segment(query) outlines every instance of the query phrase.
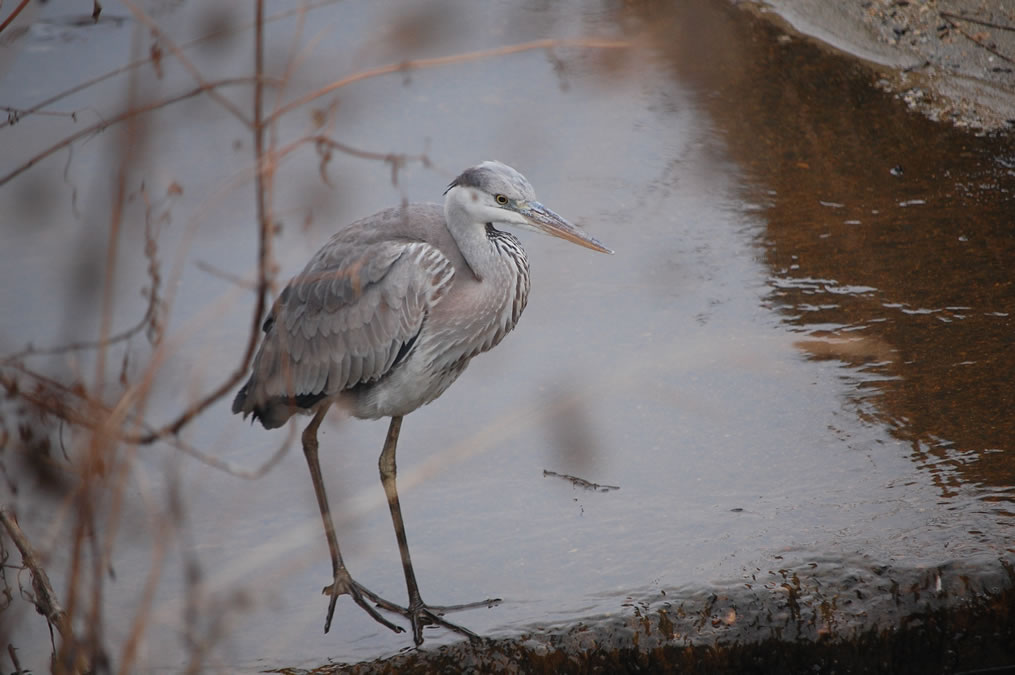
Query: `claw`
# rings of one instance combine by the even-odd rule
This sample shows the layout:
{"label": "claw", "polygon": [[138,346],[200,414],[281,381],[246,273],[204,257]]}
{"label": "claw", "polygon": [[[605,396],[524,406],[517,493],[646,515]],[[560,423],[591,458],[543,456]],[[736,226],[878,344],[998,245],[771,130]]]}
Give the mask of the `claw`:
{"label": "claw", "polygon": [[371,602],[387,610],[407,615],[408,610],[383,599],[359,584],[352,579],[347,570],[343,568],[336,572],[333,584],[322,589],[322,594],[329,595],[330,599],[325,623],[324,632],[329,632],[338,597],[342,595],[348,595],[373,619],[396,633],[404,632],[404,628],[389,621],[379,614]]}
{"label": "claw", "polygon": [[466,637],[474,644],[484,644],[486,639],[468,629],[444,619],[443,613],[481,607],[492,607],[500,603],[501,599],[488,599],[480,602],[449,606],[429,606],[419,601],[411,604],[408,610],[405,610],[403,615],[409,620],[413,630],[413,639],[416,646],[420,646],[423,642],[423,628],[428,625],[440,626]]}

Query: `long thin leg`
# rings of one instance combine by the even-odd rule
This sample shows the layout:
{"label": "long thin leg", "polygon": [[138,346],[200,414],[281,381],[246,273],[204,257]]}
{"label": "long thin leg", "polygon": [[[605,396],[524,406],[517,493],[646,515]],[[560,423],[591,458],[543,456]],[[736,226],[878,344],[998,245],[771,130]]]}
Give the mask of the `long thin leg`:
{"label": "long thin leg", "polygon": [[413,630],[413,639],[417,646],[423,643],[422,630],[425,625],[439,625],[463,635],[474,641],[483,641],[482,637],[465,628],[444,620],[440,615],[444,612],[498,604],[501,600],[488,600],[476,603],[444,607],[429,607],[422,601],[412,564],[397,492],[396,479],[397,470],[395,461],[396,447],[402,420],[402,416],[394,416],[391,421],[383,449],[379,459],[380,476],[387,498],[401,557],[409,599],[408,611],[404,613],[411,623]]}
{"label": "long thin leg", "polygon": [[375,620],[396,632],[403,632],[402,628],[383,618],[365,598],[382,604],[387,607],[397,607],[379,597],[353,580],[343,562],[331,515],[318,458],[318,448],[317,431],[326,414],[328,408],[327,404],[320,408],[302,434],[302,443],[320,510],[331,555],[333,570],[333,584],[323,590],[331,596],[327,613],[324,631],[329,632],[338,596],[346,593]]}

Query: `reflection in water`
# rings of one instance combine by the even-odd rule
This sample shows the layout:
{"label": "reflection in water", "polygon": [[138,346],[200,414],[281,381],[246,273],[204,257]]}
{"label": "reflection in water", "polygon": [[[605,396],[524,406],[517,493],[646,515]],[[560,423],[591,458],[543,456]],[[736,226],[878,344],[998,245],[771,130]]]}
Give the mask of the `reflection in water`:
{"label": "reflection in water", "polygon": [[[895,436],[911,443],[914,461],[932,473],[946,497],[960,482],[984,487],[988,499],[1009,495],[1015,482],[1015,386],[1015,361],[1010,356],[1015,338],[1015,280],[1011,273],[1015,242],[1011,229],[1015,190],[1015,152],[1010,139],[975,137],[912,115],[903,104],[873,90],[870,72],[858,66],[844,70],[841,61],[815,47],[778,37],[773,28],[733,16],[728,8],[694,1],[679,6],[660,29],[658,43],[680,73],[702,91],[701,101],[722,129],[727,147],[759,189],[746,197],[762,204],[767,226],[763,241],[765,262],[771,270],[769,302],[792,327],[808,335],[797,343],[812,358],[833,358],[855,365],[855,399],[862,416],[887,424]],[[725,48],[717,53],[701,43],[702,37]]]}

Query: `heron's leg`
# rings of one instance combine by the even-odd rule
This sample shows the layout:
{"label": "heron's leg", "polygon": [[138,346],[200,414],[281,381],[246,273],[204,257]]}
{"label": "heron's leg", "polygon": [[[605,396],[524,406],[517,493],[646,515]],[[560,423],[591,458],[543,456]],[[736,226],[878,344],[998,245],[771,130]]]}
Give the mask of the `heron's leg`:
{"label": "heron's leg", "polygon": [[321,514],[332,560],[333,572],[333,584],[323,590],[331,596],[327,613],[324,631],[329,631],[337,599],[341,594],[347,594],[375,620],[396,632],[402,632],[402,628],[383,618],[365,598],[383,604],[387,607],[393,607],[392,603],[383,600],[353,580],[343,562],[328,503],[318,458],[318,447],[317,432],[329,406],[325,405],[320,408],[302,434],[303,449],[309,468]]}
{"label": "heron's leg", "polygon": [[380,476],[387,498],[402,562],[409,599],[408,611],[404,613],[411,623],[413,630],[413,639],[417,646],[423,643],[422,630],[425,625],[439,625],[463,635],[474,641],[482,641],[482,637],[465,628],[444,620],[441,615],[446,612],[485,606],[493,606],[501,601],[493,599],[475,603],[442,607],[426,605],[422,600],[413,569],[397,492],[396,479],[397,470],[395,461],[396,447],[401,425],[402,416],[394,416],[391,421],[383,449],[379,459]]}

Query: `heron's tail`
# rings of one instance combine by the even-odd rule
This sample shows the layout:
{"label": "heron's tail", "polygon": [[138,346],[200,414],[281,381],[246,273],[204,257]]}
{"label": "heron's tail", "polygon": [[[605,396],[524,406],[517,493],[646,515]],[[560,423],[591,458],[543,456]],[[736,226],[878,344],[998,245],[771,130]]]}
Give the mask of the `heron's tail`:
{"label": "heron's tail", "polygon": [[243,413],[244,419],[252,410],[245,410],[248,390],[251,381],[247,381],[237,393],[234,399],[231,410],[233,414],[238,414]]}
{"label": "heron's tail", "polygon": [[245,420],[250,414],[254,421],[259,421],[265,429],[274,429],[284,425],[295,411],[292,405],[283,399],[269,399],[265,401],[258,401],[256,396],[250,395],[253,383],[253,377],[237,393],[231,409],[234,414],[242,414]]}

